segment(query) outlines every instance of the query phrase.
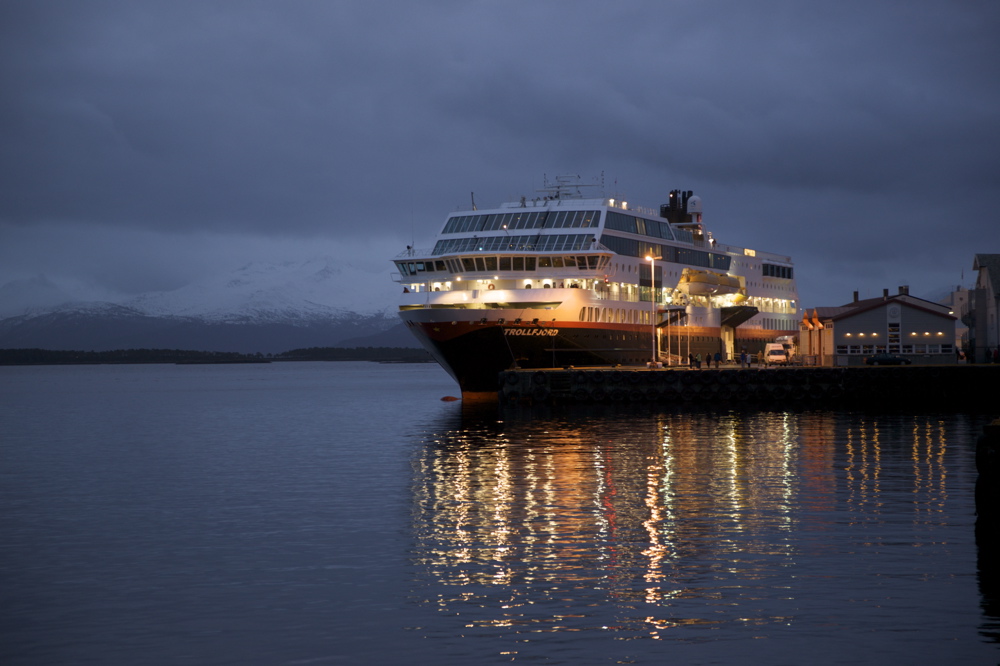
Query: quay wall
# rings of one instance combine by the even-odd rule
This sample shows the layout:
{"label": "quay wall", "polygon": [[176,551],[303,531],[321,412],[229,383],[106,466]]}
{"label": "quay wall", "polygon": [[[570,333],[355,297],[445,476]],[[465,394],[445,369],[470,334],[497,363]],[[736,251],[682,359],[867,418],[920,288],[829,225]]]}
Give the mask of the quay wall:
{"label": "quay wall", "polygon": [[1000,365],[955,365],[951,366],[801,367],[751,369],[729,368],[715,369],[575,368],[532,370],[509,370],[499,374],[498,398],[501,404],[530,403],[645,403],[669,405],[736,406],[874,409],[897,408],[908,409],[991,412],[1000,413]]}

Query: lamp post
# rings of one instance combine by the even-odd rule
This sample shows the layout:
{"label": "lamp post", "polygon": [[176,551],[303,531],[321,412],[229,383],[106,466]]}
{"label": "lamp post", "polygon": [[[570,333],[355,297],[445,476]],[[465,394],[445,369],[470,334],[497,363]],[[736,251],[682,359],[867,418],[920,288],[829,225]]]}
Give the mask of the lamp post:
{"label": "lamp post", "polygon": [[661,259],[663,256],[654,256],[651,254],[645,257],[650,262],[651,274],[651,321],[652,343],[652,362],[655,366],[658,360],[657,350],[656,329],[656,314],[657,306],[655,282],[655,261]]}

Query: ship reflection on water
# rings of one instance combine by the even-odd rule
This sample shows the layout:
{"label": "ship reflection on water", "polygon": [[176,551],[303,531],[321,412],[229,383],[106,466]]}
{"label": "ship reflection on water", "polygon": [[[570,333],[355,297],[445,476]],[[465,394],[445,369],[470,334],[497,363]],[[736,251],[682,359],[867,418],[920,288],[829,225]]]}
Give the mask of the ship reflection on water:
{"label": "ship reflection on water", "polygon": [[[793,631],[817,639],[854,631],[921,634],[921,624],[941,618],[936,632],[961,632],[956,606],[977,631],[983,628],[975,585],[973,517],[951,494],[966,495],[975,480],[964,447],[956,444],[974,425],[957,417],[866,417],[828,413],[580,413],[505,415],[503,421],[469,418],[427,442],[417,459],[414,492],[415,559],[422,603],[433,605],[463,630],[503,630],[505,634],[524,635],[552,632],[614,632],[618,639],[666,639],[692,642],[747,637],[774,638]],[[954,564],[967,554],[973,565],[965,578]]]}

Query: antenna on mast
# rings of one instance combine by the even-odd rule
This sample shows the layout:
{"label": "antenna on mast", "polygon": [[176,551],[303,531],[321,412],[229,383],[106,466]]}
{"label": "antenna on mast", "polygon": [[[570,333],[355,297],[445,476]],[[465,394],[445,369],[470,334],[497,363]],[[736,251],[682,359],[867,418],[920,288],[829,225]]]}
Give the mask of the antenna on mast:
{"label": "antenna on mast", "polygon": [[477,209],[474,197],[474,191],[470,192],[472,207],[473,210],[477,210]]}

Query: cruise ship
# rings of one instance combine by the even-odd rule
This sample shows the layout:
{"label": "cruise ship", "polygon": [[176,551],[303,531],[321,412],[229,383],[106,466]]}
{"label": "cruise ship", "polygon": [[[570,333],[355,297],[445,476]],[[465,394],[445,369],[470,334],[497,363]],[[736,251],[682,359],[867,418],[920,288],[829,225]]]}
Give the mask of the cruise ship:
{"label": "cruise ship", "polygon": [[554,368],[604,366],[667,366],[687,364],[690,358],[721,354],[724,359],[737,359],[742,351],[753,355],[780,336],[797,335],[799,316],[793,263],[790,257],[719,243],[703,223],[702,200],[691,191],[673,190],[657,212],[616,198],[588,195],[592,187],[568,176],[545,182],[537,197],[506,203],[489,210],[472,209],[449,214],[431,249],[408,248],[394,259],[393,279],[401,285],[400,317],[411,332],[458,383],[465,399],[496,399],[499,373],[510,368]]}

